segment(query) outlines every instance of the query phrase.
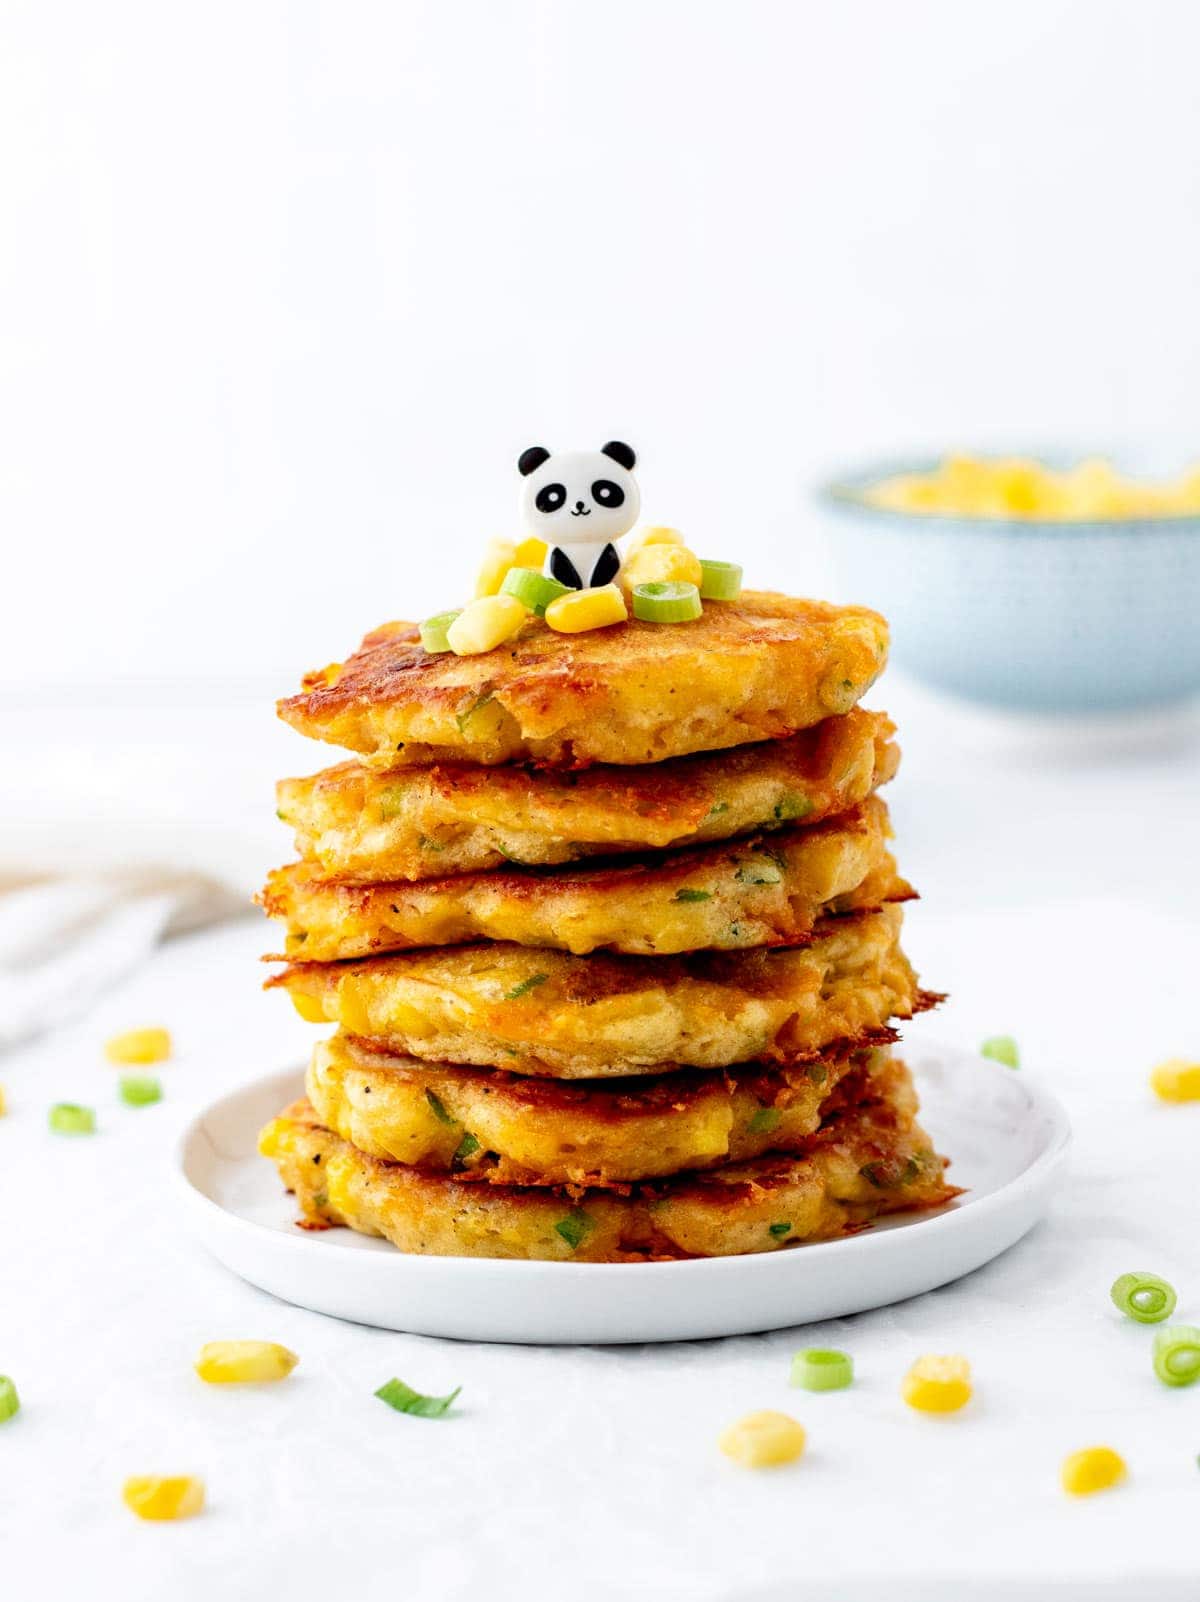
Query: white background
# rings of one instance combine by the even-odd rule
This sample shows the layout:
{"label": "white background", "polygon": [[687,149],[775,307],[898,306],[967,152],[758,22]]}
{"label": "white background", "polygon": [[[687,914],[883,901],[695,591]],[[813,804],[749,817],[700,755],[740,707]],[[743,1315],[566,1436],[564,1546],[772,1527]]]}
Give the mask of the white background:
{"label": "white background", "polygon": [[6,693],[122,678],[291,685],[300,667],[340,657],[372,622],[450,605],[463,594],[482,537],[512,530],[517,452],[535,440],[566,447],[625,437],[641,452],[645,512],[784,588],[819,589],[822,574],[804,506],[807,485],[826,465],[911,444],[1185,439],[1200,409],[1200,93],[1200,8],[1184,0],[772,3],[761,0],[393,0],[389,3],[4,3],[0,7],[0,532],[4,552],[0,677]]}
{"label": "white background", "polygon": [[[462,596],[483,537],[512,530],[519,449],[627,437],[641,453],[645,512],[783,589],[821,590],[825,567],[804,498],[825,465],[917,444],[1187,441],[1200,409],[1200,7],[1185,3],[620,3],[66,5],[0,0],[0,691],[9,750],[0,792],[0,848],[39,865],[113,859],[128,847],[221,872],[245,894],[288,847],[272,815],[271,778],[331,759],[275,724],[269,701],[385,616],[418,615]],[[902,867],[922,890],[907,941],[926,981],[954,998],[913,1033],[966,1045],[1008,1030],[1067,1103],[1078,1133],[1073,1180],[1044,1227],[994,1266],[935,1296],[822,1329],[704,1345],[578,1353],[459,1347],[354,1329],[273,1304],[197,1254],[165,1202],[169,1131],[217,1092],[296,1058],[312,1033],[258,987],[265,932],[246,922],[168,947],[92,1014],[0,1062],[11,1113],[0,1124],[0,1370],[16,1376],[25,1407],[0,1433],[0,1539],[6,1600],[290,1597],[693,1602],[942,1602],[1195,1596],[1200,1391],[1167,1393],[1148,1376],[1145,1332],[1121,1325],[1104,1298],[1115,1273],[1144,1266],[1179,1282],[1182,1316],[1200,1317],[1194,1160],[1199,1109],[1156,1106],[1145,1074],[1162,1056],[1195,1053],[1200,729],[1190,714],[1105,728],[1043,728],[942,706],[890,673],[872,698],[898,716],[906,759],[891,800]],[[219,1335],[280,1337],[302,1353],[297,1377],[271,1392],[216,1396],[192,1380],[193,1349]],[[778,1477],[739,1476],[712,1445],[728,1419],[760,1406],[792,1407],[810,1428],[811,1455]],[[163,1020],[180,1043],[159,1108],[120,1109],[99,1054],[111,1029]],[[899,1374],[921,1350],[964,1350],[976,1364],[977,1401],[954,1421],[910,1418],[895,1395]],[[183,1468],[206,1476],[210,1512],[177,1529],[134,1526],[117,1500],[125,1474]],[[804,1398],[784,1386],[789,1351],[812,1339],[852,1349],[862,1382],[843,1397]],[[1057,1490],[1062,1455],[1107,1440],[1130,1459],[1129,1486],[1077,1505]],[[391,1372],[432,1390],[464,1383],[462,1416],[442,1427],[390,1416],[369,1395]],[[95,1103],[101,1133],[72,1145],[45,1132],[47,1102]]]}

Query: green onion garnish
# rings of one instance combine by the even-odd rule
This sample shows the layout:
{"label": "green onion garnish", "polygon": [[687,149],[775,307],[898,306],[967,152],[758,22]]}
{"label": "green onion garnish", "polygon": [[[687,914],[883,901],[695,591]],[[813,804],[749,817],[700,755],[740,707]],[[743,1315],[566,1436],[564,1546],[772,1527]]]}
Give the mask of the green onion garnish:
{"label": "green onion garnish", "polygon": [[693,583],[674,581],[656,581],[635,585],[633,591],[633,609],[635,618],[645,621],[664,623],[694,620],[702,615],[700,590]]}
{"label": "green onion garnish", "polygon": [[849,1355],[839,1350],[814,1348],[800,1351],[793,1355],[790,1376],[790,1385],[812,1391],[829,1391],[848,1387],[853,1381],[853,1362]]}
{"label": "green onion garnish", "polygon": [[735,879],[740,882],[756,886],[777,885],[782,882],[782,875],[778,870],[772,867],[755,864],[741,866],[735,873]]}
{"label": "green onion garnish", "polygon": [[397,1378],[392,1378],[373,1394],[396,1411],[423,1418],[436,1418],[444,1415],[461,1392],[461,1385],[445,1396],[437,1397],[423,1394],[416,1391]]}
{"label": "green onion garnish", "polygon": [[455,720],[460,734],[465,734],[467,725],[476,712],[484,708],[495,700],[494,692],[489,691],[481,694],[462,714],[457,714]]}
{"label": "green onion garnish", "polygon": [[1020,1065],[1019,1049],[1014,1038],[1010,1036],[996,1036],[985,1040],[980,1047],[980,1055],[1001,1063],[1013,1069],[1018,1069]]}
{"label": "green onion garnish", "polygon": [[538,616],[544,616],[546,609],[552,602],[568,592],[568,587],[534,569],[513,567],[509,569],[502,583],[500,593],[512,595]]}
{"label": "green onion garnish", "polygon": [[814,809],[815,803],[807,796],[787,794],[774,806],[774,817],[776,821],[787,822],[799,820],[809,815]]}
{"label": "green onion garnish", "polygon": [[460,1143],[453,1156],[452,1163],[461,1165],[476,1152],[480,1149],[480,1141],[469,1131],[464,1134]]}
{"label": "green onion garnish", "polygon": [[765,1133],[770,1132],[777,1128],[783,1118],[780,1111],[773,1107],[760,1107],[752,1117],[748,1126],[748,1133]]}
{"label": "green onion garnish", "polygon": [[1172,1325],[1161,1329],[1155,1336],[1153,1350],[1153,1367],[1158,1378],[1166,1384],[1176,1387],[1190,1385],[1200,1378],[1200,1328],[1188,1325]]}
{"label": "green onion garnish", "polygon": [[570,1214],[556,1222],[554,1229],[568,1244],[575,1251],[595,1226],[595,1221],[581,1208],[576,1207]]}
{"label": "green onion garnish", "polygon": [[1174,1288],[1166,1281],[1156,1275],[1140,1272],[1132,1272],[1121,1275],[1113,1284],[1110,1293],[1114,1305],[1129,1318],[1144,1324],[1159,1323],[1169,1317],[1176,1307],[1177,1297]]}
{"label": "green onion garnish", "polygon": [[789,1222],[778,1222],[774,1223],[769,1226],[769,1234],[773,1237],[778,1238],[782,1238],[791,1232],[793,1223]]}
{"label": "green onion garnish", "polygon": [[743,568],[737,563],[706,559],[700,559],[702,578],[699,593],[704,600],[735,600],[741,592]]}
{"label": "green onion garnish", "polygon": [[49,1111],[49,1128],[56,1133],[74,1135],[94,1133],[96,1128],[95,1115],[93,1109],[75,1104],[61,1103],[52,1106]]}
{"label": "green onion garnish", "polygon": [[694,888],[684,887],[677,891],[673,898],[675,902],[688,903],[701,903],[711,899],[711,892]]}
{"label": "green onion garnish", "polygon": [[545,973],[537,973],[520,982],[505,994],[505,999],[511,1001],[522,997],[547,980],[549,976]]}
{"label": "green onion garnish", "polygon": [[152,1076],[125,1075],[119,1079],[119,1092],[121,1100],[129,1106],[140,1107],[155,1103],[162,1099],[163,1092],[160,1080]]}
{"label": "green onion garnish", "polygon": [[438,654],[447,652],[451,649],[447,637],[448,629],[460,614],[460,610],[449,610],[428,618],[420,624],[419,629],[422,646],[428,654]]}
{"label": "green onion garnish", "polygon": [[13,1417],[19,1410],[20,1404],[18,1394],[13,1381],[8,1376],[0,1375],[0,1422],[4,1422]]}
{"label": "green onion garnish", "polygon": [[440,1099],[432,1090],[426,1089],[425,1094],[428,1103],[436,1118],[442,1123],[453,1126],[458,1122],[448,1111]]}

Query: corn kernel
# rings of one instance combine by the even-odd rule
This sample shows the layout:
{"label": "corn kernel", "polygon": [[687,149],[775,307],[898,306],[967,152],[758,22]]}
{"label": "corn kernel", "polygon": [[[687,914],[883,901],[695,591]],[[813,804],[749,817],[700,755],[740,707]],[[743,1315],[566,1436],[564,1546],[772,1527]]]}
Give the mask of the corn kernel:
{"label": "corn kernel", "polygon": [[171,1055],[172,1045],[170,1033],[165,1028],[151,1027],[126,1031],[110,1038],[105,1044],[104,1050],[108,1061],[119,1064],[151,1064],[166,1060]]}
{"label": "corn kernel", "polygon": [[1084,1449],[1071,1454],[1064,1460],[1061,1469],[1061,1483],[1064,1490],[1073,1495],[1082,1496],[1113,1487],[1124,1479],[1127,1471],[1125,1461],[1111,1448],[1101,1446]]}
{"label": "corn kernel", "polygon": [[620,575],[623,582],[629,589],[638,584],[652,582],[685,582],[700,586],[704,577],[699,558],[683,545],[656,544],[644,547],[624,562]]}
{"label": "corn kernel", "polygon": [[1159,1098],[1171,1102],[1184,1102],[1200,1100],[1200,1062],[1177,1058],[1165,1061],[1154,1068],[1150,1077],[1151,1087]]}
{"label": "corn kernel", "polygon": [[544,565],[548,549],[546,542],[535,536],[531,536],[515,545],[513,566],[540,571]]}
{"label": "corn kernel", "polygon": [[447,630],[446,637],[452,651],[460,656],[486,653],[515,633],[529,616],[528,610],[515,596],[504,594],[491,594],[472,601],[459,615]]}
{"label": "corn kernel", "polygon": [[195,1363],[196,1374],[208,1383],[218,1384],[271,1382],[286,1378],[298,1364],[299,1358],[287,1348],[277,1343],[251,1340],[228,1340],[205,1343]]}
{"label": "corn kernel", "polygon": [[682,533],[678,529],[662,526],[648,526],[635,533],[625,547],[624,555],[626,560],[639,551],[649,546],[660,544],[681,545],[685,543]]}
{"label": "corn kernel", "polygon": [[327,1019],[321,999],[296,991],[290,991],[291,999],[296,1011],[304,1021],[312,1023],[324,1023]]}
{"label": "corn kernel", "polygon": [[474,594],[476,598],[488,597],[498,593],[508,569],[516,564],[516,545],[511,541],[498,539],[490,541],[476,580]]}
{"label": "corn kernel", "polygon": [[202,1481],[194,1477],[179,1476],[175,1477],[134,1477],[126,1480],[122,1493],[125,1504],[142,1519],[156,1521],[176,1520],[193,1516],[203,1509],[206,1491]]}
{"label": "corn kernel", "polygon": [[960,1355],[925,1355],[914,1363],[903,1380],[901,1394],[908,1405],[920,1411],[940,1413],[956,1411],[966,1404],[972,1394],[969,1362]]}
{"label": "corn kernel", "polygon": [[6,1116],[8,1108],[6,1096],[3,1087],[0,1085],[0,1117]]}
{"label": "corn kernel", "polygon": [[797,1460],[805,1450],[806,1436],[804,1428],[791,1416],[777,1411],[763,1410],[746,1416],[723,1432],[718,1443],[722,1453],[745,1466],[755,1468],[779,1465]]}
{"label": "corn kernel", "polygon": [[565,633],[577,633],[626,621],[628,614],[625,598],[614,584],[576,591],[560,596],[547,607],[545,621],[554,630]]}

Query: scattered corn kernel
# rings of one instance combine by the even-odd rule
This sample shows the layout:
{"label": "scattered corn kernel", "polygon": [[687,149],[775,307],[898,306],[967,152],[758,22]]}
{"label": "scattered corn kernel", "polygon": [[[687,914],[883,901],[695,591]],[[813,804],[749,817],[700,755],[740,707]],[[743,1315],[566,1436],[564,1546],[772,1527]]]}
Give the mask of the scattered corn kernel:
{"label": "scattered corn kernel", "polygon": [[200,1378],[209,1383],[218,1384],[271,1382],[287,1378],[299,1361],[297,1355],[278,1343],[252,1340],[226,1340],[206,1343],[201,1349],[194,1367]]}
{"label": "scattered corn kernel", "polygon": [[511,566],[516,565],[516,545],[512,541],[496,539],[489,542],[484,559],[477,576],[474,593],[476,598],[489,597],[498,593],[506,573]]}
{"label": "scattered corn kernel", "polygon": [[610,585],[571,592],[558,598],[546,608],[545,621],[554,630],[565,633],[577,633],[626,621],[628,614],[625,598],[616,586]]}
{"label": "scattered corn kernel", "polygon": [[1113,1487],[1126,1477],[1126,1464],[1119,1454],[1110,1448],[1101,1446],[1079,1450],[1064,1459],[1061,1469],[1061,1483],[1064,1490],[1073,1495],[1082,1496]]}
{"label": "scattered corn kernel", "polygon": [[961,1355],[924,1355],[913,1364],[902,1382],[901,1394],[907,1404],[917,1410],[938,1413],[957,1411],[968,1402],[972,1394],[969,1361]]}
{"label": "scattered corn kernel", "polygon": [[486,653],[513,635],[529,617],[529,612],[514,596],[494,593],[473,600],[449,626],[446,635],[451,650],[460,656]]}
{"label": "scattered corn kernel", "polygon": [[204,1506],[205,1490],[202,1480],[187,1476],[173,1477],[133,1477],[126,1480],[122,1492],[124,1503],[141,1519],[156,1521],[166,1521],[187,1518],[199,1513]]}
{"label": "scattered corn kernel", "polygon": [[654,582],[680,582],[694,584],[698,590],[703,580],[703,571],[698,557],[683,545],[656,544],[644,547],[623,563],[620,576],[624,584],[631,589],[638,584]]}
{"label": "scattered corn kernel", "polygon": [[1200,475],[1194,467],[1174,480],[1156,483],[1122,476],[1104,459],[1089,459],[1061,472],[1031,459],[990,459],[950,456],[930,472],[896,476],[875,484],[864,493],[867,502],[896,510],[998,518],[1031,518],[1074,521],[1193,515],[1200,511]]}
{"label": "scattered corn kernel", "polygon": [[805,1449],[806,1435],[804,1428],[793,1417],[777,1411],[765,1410],[747,1415],[724,1431],[718,1442],[721,1451],[727,1456],[747,1467],[757,1468],[784,1464],[798,1459]]}
{"label": "scattered corn kernel", "polygon": [[317,1024],[326,1022],[326,1015],[321,1001],[317,998],[293,991],[291,997],[294,1008],[304,1021]]}
{"label": "scattered corn kernel", "polygon": [[624,557],[626,561],[637,552],[648,546],[660,544],[681,545],[685,543],[682,533],[678,529],[662,526],[647,526],[633,535],[625,547]]}
{"label": "scattered corn kernel", "polygon": [[547,543],[536,536],[530,536],[515,545],[513,566],[539,570],[543,567],[548,549]]}
{"label": "scattered corn kernel", "polygon": [[105,1055],[110,1062],[127,1065],[155,1063],[169,1059],[172,1049],[171,1035],[167,1029],[159,1027],[150,1027],[126,1031],[110,1038],[104,1045]]}
{"label": "scattered corn kernel", "polygon": [[0,1117],[6,1116],[8,1109],[6,1095],[2,1086],[0,1086]]}
{"label": "scattered corn kernel", "polygon": [[1162,1062],[1153,1069],[1150,1078],[1151,1088],[1160,1099],[1172,1102],[1200,1101],[1200,1061],[1189,1061],[1178,1057]]}

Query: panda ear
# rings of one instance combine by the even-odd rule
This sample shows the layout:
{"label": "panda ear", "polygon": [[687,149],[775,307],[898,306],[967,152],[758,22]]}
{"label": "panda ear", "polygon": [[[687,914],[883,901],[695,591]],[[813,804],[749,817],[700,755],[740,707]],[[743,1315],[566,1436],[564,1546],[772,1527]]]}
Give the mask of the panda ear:
{"label": "panda ear", "polygon": [[602,453],[614,460],[628,471],[632,471],[636,461],[635,453],[631,447],[621,441],[611,441],[602,446]]}
{"label": "panda ear", "polygon": [[523,451],[518,460],[519,470],[522,476],[528,476],[550,458],[550,452],[542,446],[538,445],[530,447]]}

